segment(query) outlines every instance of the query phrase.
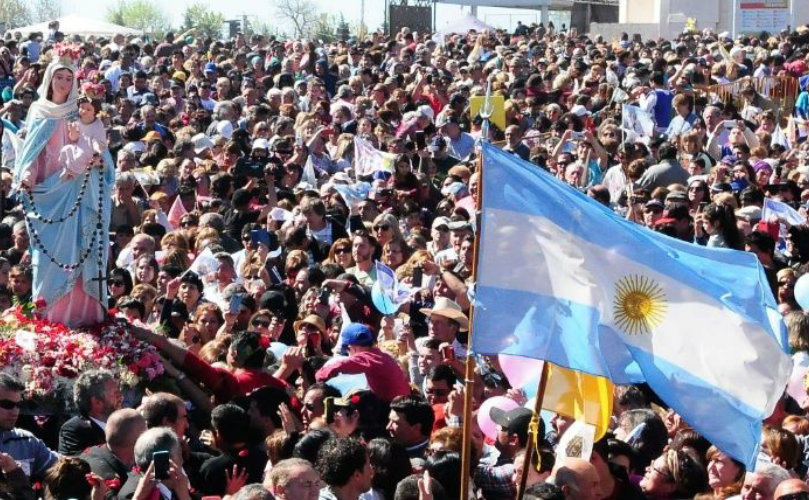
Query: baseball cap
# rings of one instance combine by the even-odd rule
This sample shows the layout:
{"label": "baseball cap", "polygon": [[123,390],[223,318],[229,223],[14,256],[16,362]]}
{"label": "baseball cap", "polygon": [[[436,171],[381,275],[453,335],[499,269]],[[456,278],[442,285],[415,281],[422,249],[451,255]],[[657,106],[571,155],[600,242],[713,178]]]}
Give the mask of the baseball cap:
{"label": "baseball cap", "polygon": [[[521,442],[527,441],[529,425],[533,415],[531,410],[523,407],[519,407],[509,411],[505,411],[498,408],[494,407],[490,409],[489,415],[493,422],[510,434],[517,434]],[[544,436],[544,424],[540,418],[539,431],[539,436]]]}
{"label": "baseball cap", "polygon": [[342,354],[347,355],[347,347],[353,345],[365,346],[367,347],[373,345],[374,340],[374,336],[370,329],[367,325],[360,323],[349,323],[343,330],[341,333],[342,341]]}
{"label": "baseball cap", "polygon": [[204,68],[204,72],[208,73],[212,73],[217,71],[217,66],[214,62],[210,62],[206,64]]}
{"label": "baseball cap", "polygon": [[450,219],[447,217],[443,216],[439,216],[434,219],[431,226],[432,229],[436,229],[442,227],[442,225],[445,229],[449,229]]}

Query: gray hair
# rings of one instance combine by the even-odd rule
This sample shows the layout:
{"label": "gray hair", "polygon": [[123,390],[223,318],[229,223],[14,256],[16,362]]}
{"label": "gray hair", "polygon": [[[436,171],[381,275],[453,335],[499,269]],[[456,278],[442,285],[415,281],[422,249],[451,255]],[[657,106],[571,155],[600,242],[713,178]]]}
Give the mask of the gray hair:
{"label": "gray hair", "polygon": [[235,105],[230,101],[221,101],[215,105],[213,115],[215,120],[222,120],[226,119],[228,114],[235,113],[236,109]]}
{"label": "gray hair", "polygon": [[130,151],[125,149],[121,149],[118,153],[117,156],[117,160],[120,160],[119,161],[123,158],[129,157],[131,158],[135,158],[135,157],[134,153]]}
{"label": "gray hair", "polygon": [[272,494],[259,483],[244,485],[236,494],[231,497],[232,500],[274,500]]}
{"label": "gray hair", "polygon": [[79,411],[83,415],[87,415],[91,407],[91,398],[104,399],[105,386],[108,381],[115,381],[114,377],[112,373],[106,370],[92,370],[82,373],[76,380],[74,386],[74,402]]}
{"label": "gray hair", "polygon": [[790,473],[785,469],[775,464],[761,461],[757,461],[754,472],[746,472],[745,483],[754,476],[753,475],[761,476],[765,478],[769,494],[769,497],[773,495],[778,485],[782,482],[791,478]]}
{"label": "gray hair", "polygon": [[132,172],[122,172],[117,174],[116,173],[115,186],[118,187],[128,185],[134,185],[137,180],[135,176]]}
{"label": "gray hair", "polygon": [[166,427],[155,427],[144,432],[137,440],[134,447],[135,463],[140,469],[145,471],[149,466],[152,460],[153,453],[157,451],[169,451],[170,455],[174,456],[180,452],[180,443],[174,431]]}
{"label": "gray hair", "polygon": [[199,228],[210,227],[217,230],[219,233],[223,233],[225,230],[225,223],[224,219],[222,215],[218,213],[209,212],[202,215],[199,220]]}
{"label": "gray hair", "polygon": [[15,233],[19,231],[26,231],[27,233],[27,228],[26,223],[23,219],[19,221],[15,222],[12,228],[12,232]]}

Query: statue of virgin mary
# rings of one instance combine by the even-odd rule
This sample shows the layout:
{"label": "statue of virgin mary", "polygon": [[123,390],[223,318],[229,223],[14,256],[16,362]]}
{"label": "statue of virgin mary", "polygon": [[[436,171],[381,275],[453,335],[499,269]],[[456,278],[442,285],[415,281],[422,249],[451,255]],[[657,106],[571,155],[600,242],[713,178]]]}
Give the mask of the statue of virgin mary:
{"label": "statue of virgin mary", "polygon": [[[27,117],[25,138],[16,158],[13,184],[22,199],[30,239],[33,274],[32,296],[34,301],[44,298],[46,317],[71,327],[92,325],[106,318],[106,286],[98,285],[106,273],[109,242],[109,224],[111,204],[111,188],[114,182],[114,164],[108,151],[86,151],[77,155],[59,155],[66,145],[82,145],[85,141],[71,141],[70,132],[78,116],[78,86],[75,74],[74,59],[64,53],[50,62],[38,91],[38,100],[33,103]],[[71,175],[62,174],[69,167]]]}

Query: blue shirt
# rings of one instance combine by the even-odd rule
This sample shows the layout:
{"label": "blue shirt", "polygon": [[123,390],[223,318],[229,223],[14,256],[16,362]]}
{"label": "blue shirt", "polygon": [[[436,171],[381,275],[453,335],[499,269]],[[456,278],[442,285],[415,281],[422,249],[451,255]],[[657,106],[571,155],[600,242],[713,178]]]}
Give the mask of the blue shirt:
{"label": "blue shirt", "polygon": [[44,443],[30,432],[26,430],[16,428],[11,430],[0,431],[0,452],[6,453],[13,457],[19,464],[28,477],[40,478],[49,467],[55,463],[58,458],[57,454],[48,448]]}
{"label": "blue shirt", "polygon": [[697,118],[696,113],[691,112],[685,118],[678,114],[672,119],[666,131],[666,136],[670,139],[676,135],[681,135],[685,132],[691,129],[694,122]]}

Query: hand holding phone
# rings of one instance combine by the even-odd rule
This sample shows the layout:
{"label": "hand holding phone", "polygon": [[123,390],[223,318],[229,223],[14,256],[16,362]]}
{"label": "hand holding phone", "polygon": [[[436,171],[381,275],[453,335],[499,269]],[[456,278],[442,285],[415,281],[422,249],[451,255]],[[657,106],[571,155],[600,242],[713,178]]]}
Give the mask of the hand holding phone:
{"label": "hand holding phone", "polygon": [[155,479],[159,480],[164,480],[169,478],[170,460],[170,456],[169,451],[165,450],[155,451],[152,456],[152,460],[154,464]]}

